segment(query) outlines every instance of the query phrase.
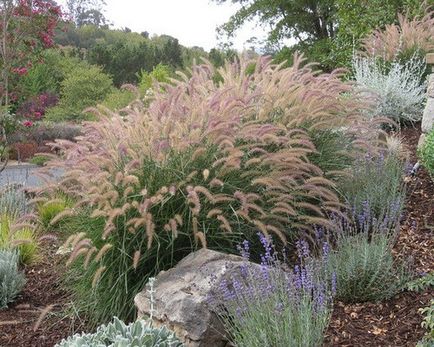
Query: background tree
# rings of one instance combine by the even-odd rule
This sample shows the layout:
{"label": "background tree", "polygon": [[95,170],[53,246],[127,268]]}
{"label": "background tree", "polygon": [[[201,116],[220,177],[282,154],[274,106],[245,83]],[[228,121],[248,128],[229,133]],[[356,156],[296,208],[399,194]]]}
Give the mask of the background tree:
{"label": "background tree", "polygon": [[[269,41],[277,41],[286,38],[293,38],[300,42],[320,40],[334,37],[336,33],[336,15],[337,11],[336,0],[232,0],[231,3],[238,3],[243,6],[223,25],[219,28],[219,32],[231,36],[245,23],[254,19],[258,19],[260,23],[272,27],[267,36]],[[219,3],[224,3],[229,0],[213,0]]]}
{"label": "background tree", "polygon": [[98,26],[104,26],[109,24],[103,13],[104,11],[104,7],[106,4],[105,0],[68,0],[67,5],[68,13],[72,21],[79,27],[90,24]]}
{"label": "background tree", "polygon": [[[257,19],[266,28],[271,28],[268,33],[267,45],[273,45],[285,39],[293,39],[297,43],[292,47],[287,47],[277,53],[277,62],[290,59],[295,50],[303,52],[312,60],[319,62],[325,70],[330,70],[338,66],[344,66],[350,64],[352,51],[357,48],[360,39],[374,29],[396,22],[398,13],[409,13],[416,16],[424,7],[424,3],[434,5],[434,0],[230,0],[242,6],[225,24],[218,28],[219,33],[230,38],[244,23]],[[218,3],[223,3],[229,0],[213,0]]]}

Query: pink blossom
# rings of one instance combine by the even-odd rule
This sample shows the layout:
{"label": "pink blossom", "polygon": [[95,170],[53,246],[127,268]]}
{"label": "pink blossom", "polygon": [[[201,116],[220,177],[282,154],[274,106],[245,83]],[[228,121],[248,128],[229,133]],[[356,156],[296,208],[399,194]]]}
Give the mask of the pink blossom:
{"label": "pink blossom", "polygon": [[22,124],[24,125],[22,126],[29,127],[33,126],[33,122],[29,120],[24,121]]}

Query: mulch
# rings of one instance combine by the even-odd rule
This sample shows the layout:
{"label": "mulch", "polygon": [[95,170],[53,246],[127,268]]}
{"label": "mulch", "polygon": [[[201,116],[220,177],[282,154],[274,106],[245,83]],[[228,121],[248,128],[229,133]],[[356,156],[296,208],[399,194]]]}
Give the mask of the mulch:
{"label": "mulch", "polygon": [[[28,282],[23,292],[10,308],[0,312],[0,347],[24,346],[35,347],[53,346],[63,338],[83,329],[85,325],[76,316],[63,314],[70,302],[70,297],[61,285],[60,274],[64,271],[60,258],[54,254],[59,246],[56,241],[48,240],[41,245],[41,262],[25,269]],[[418,309],[427,305],[434,292],[417,293],[413,292],[403,292],[390,300],[380,303],[343,304],[339,302],[335,304],[330,325],[326,333],[325,346],[379,346],[386,347],[415,346],[425,333],[421,326],[422,318]],[[405,259],[411,259],[415,270],[420,273],[434,271],[434,183],[422,167],[414,177],[408,178],[407,186],[408,196],[406,211],[402,224],[401,232],[395,248],[396,256]],[[411,154],[410,159],[413,165],[417,160],[416,147],[420,132],[420,126],[413,128],[406,128],[401,132]],[[51,311],[43,317],[43,313],[47,310]]]}

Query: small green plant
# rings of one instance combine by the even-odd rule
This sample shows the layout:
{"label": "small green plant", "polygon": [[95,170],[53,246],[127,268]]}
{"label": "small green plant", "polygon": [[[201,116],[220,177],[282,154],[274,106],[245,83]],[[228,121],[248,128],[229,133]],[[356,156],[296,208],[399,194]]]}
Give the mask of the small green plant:
{"label": "small green plant", "polygon": [[118,111],[124,108],[130,104],[135,98],[135,93],[130,90],[126,89],[115,89],[115,90],[106,96],[106,97],[101,103],[102,106],[106,107],[112,111]]}
{"label": "small green plant", "polygon": [[0,249],[17,249],[19,252],[20,263],[25,264],[30,264],[37,260],[38,256],[38,246],[34,231],[29,224],[29,226],[22,226],[14,230],[14,219],[6,214],[0,215]]}
{"label": "small green plant", "polygon": [[66,198],[57,197],[59,198],[43,203],[40,203],[37,208],[38,215],[40,223],[44,231],[50,231],[54,224],[58,224],[53,222],[54,218],[58,215],[66,210],[71,205]]}
{"label": "small green plant", "polygon": [[426,137],[424,143],[418,153],[422,163],[429,173],[434,180],[434,130],[432,130]]}
{"label": "small green plant", "polygon": [[184,345],[176,338],[173,332],[165,327],[156,328],[152,327],[151,323],[140,319],[127,325],[116,317],[114,317],[113,321],[107,325],[100,326],[94,334],[78,334],[61,341],[56,347],[104,347],[108,346],[113,347],[180,347]]}
{"label": "small green plant", "polygon": [[421,277],[411,281],[407,284],[407,289],[411,291],[421,292],[422,291],[432,288],[434,288],[434,271],[431,272]]}
{"label": "small green plant", "polygon": [[30,159],[30,163],[40,166],[42,166],[51,159],[47,156],[41,155],[35,155],[34,157]]}
{"label": "small green plant", "polygon": [[434,345],[434,299],[432,299],[431,298],[430,305],[424,308],[419,309],[419,312],[424,315],[424,319],[422,323],[422,327],[426,329],[427,331],[426,335],[424,337],[417,345],[417,347],[430,347]]}
{"label": "small green plant", "polygon": [[147,90],[151,88],[154,82],[161,82],[165,83],[169,82],[170,74],[171,76],[171,71],[169,67],[160,63],[149,73],[143,70],[140,73],[140,78],[139,87],[140,91],[144,94]]}
{"label": "small green plant", "polygon": [[0,250],[0,309],[6,308],[8,304],[13,301],[23,288],[26,282],[23,273],[19,272],[18,267],[19,254],[15,251],[5,250]]}

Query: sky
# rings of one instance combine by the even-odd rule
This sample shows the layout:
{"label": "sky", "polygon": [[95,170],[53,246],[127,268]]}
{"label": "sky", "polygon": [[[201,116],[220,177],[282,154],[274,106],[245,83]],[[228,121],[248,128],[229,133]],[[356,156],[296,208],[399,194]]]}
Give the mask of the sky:
{"label": "sky", "polygon": [[[231,15],[235,13],[238,7],[229,2],[222,5],[218,5],[210,0],[106,0],[105,16],[112,23],[114,28],[120,28],[127,27],[136,32],[148,31],[152,37],[153,33],[158,35],[166,34],[177,38],[181,44],[188,47],[199,46],[207,50],[217,46],[216,27],[226,22]],[[232,40],[236,49],[242,50],[251,46],[245,42],[253,36],[262,39],[267,35],[264,29],[252,23],[248,23],[238,31],[236,37]],[[67,0],[61,0],[57,2],[64,5]]]}

